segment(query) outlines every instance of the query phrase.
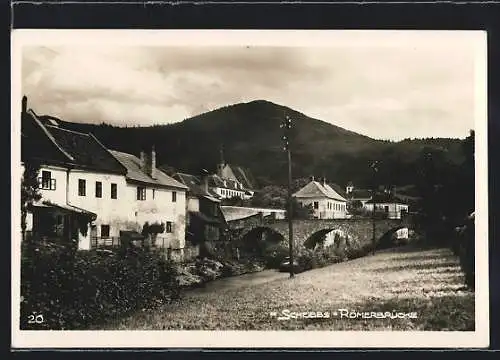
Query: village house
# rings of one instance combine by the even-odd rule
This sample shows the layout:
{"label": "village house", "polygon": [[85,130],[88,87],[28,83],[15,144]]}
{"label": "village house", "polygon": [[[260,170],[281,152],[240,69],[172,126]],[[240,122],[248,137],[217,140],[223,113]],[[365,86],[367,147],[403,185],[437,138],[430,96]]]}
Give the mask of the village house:
{"label": "village house", "polygon": [[232,166],[225,162],[222,150],[221,151],[221,158],[220,162],[217,166],[217,173],[208,176],[208,184],[211,190],[223,199],[227,199],[235,197],[238,197],[242,199],[249,199],[253,197],[256,185],[250,173],[241,167],[237,166]]}
{"label": "village house", "polygon": [[395,194],[389,190],[381,193],[378,193],[365,203],[365,207],[368,212],[372,212],[375,206],[375,211],[385,213],[388,218],[393,219],[400,219],[403,215],[409,211],[409,205],[396,194]]}
{"label": "village house", "polygon": [[361,203],[362,207],[364,207],[367,202],[371,199],[372,195],[372,190],[366,189],[359,189],[355,188],[352,182],[349,182],[346,187],[346,192],[345,190],[346,197],[350,203],[357,201]]}
{"label": "village house", "polygon": [[197,246],[204,242],[212,242],[216,243],[221,240],[224,224],[224,220],[221,213],[220,204],[221,201],[218,195],[211,190],[208,185],[208,177],[205,176],[201,178],[194,175],[178,172],[173,177],[184,185],[188,187],[186,210],[187,214],[186,229],[186,239],[188,243]]}
{"label": "village house", "polygon": [[164,173],[156,165],[156,153],[153,147],[149,152],[141,151],[140,157],[130,154],[114,150],[109,151],[126,169],[125,184],[122,195],[126,204],[122,212],[128,224],[122,224],[121,230],[134,230],[141,232],[145,225],[158,225],[163,226],[163,232],[156,235],[154,239],[154,245],[163,248],[169,248],[182,258],[185,245],[186,211],[186,194],[188,187]]}
{"label": "village house", "polygon": [[42,198],[33,204],[33,208],[27,216],[26,226],[27,234],[51,241],[78,241],[78,249],[87,250],[102,244],[119,245],[122,230],[140,232],[146,222],[164,224],[164,234],[159,234],[157,241],[162,241],[164,246],[172,246],[180,250],[181,256],[184,245],[185,231],[185,203],[187,187],[156,169],[154,149],[149,155],[143,152],[140,159],[133,155],[109,150],[92,135],[65,129],[60,126],[60,120],[49,116],[38,116],[33,110],[27,108],[27,99],[23,97],[21,166],[24,174],[24,166],[27,161],[39,163],[39,188]]}
{"label": "village house", "polygon": [[27,100],[24,96],[22,115],[22,141],[21,158],[23,175],[26,161],[39,163],[39,190],[42,198],[36,202],[27,217],[27,234],[48,240],[77,241],[79,249],[91,249],[91,236],[109,237],[116,235],[122,221],[122,213],[126,208],[123,197],[126,170],[94,136],[60,128],[58,119],[47,116],[39,116],[33,111],[27,108]]}
{"label": "village house", "polygon": [[401,218],[401,214],[409,211],[408,200],[415,199],[414,197],[406,196],[397,194],[395,186],[389,187],[383,187],[373,195],[373,191],[365,189],[356,189],[351,181],[346,187],[346,192],[347,198],[351,204],[358,200],[367,213],[373,212],[375,206],[376,212],[384,212],[389,218],[396,219]]}
{"label": "village house", "polygon": [[314,212],[313,215],[315,219],[327,219],[346,218],[346,205],[347,201],[344,197],[334,190],[332,186],[328,184],[324,177],[320,182],[314,180],[314,177],[311,177],[311,181],[292,195],[302,206],[311,206]]}

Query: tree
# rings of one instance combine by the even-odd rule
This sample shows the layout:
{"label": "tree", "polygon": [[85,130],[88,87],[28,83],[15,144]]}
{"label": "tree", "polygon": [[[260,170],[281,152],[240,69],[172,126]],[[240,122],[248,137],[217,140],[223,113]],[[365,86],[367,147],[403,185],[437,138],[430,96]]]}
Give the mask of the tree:
{"label": "tree", "polygon": [[38,175],[40,168],[40,163],[34,160],[24,161],[24,171],[21,183],[21,226],[23,243],[25,239],[27,223],[26,224],[27,216],[28,212],[32,210],[33,203],[41,199],[41,195],[39,191]]}
{"label": "tree", "polygon": [[255,193],[251,200],[251,206],[262,207],[278,208],[282,209],[285,208],[287,201],[287,192],[286,188],[274,185],[270,185],[263,188],[259,191]]}
{"label": "tree", "polygon": [[359,200],[358,199],[354,200],[348,201],[347,206],[347,210],[350,214],[357,215],[361,214],[364,207],[363,208],[363,203]]}
{"label": "tree", "polygon": [[292,219],[311,219],[313,218],[314,210],[311,204],[305,206],[301,204],[294,198],[292,198]]}

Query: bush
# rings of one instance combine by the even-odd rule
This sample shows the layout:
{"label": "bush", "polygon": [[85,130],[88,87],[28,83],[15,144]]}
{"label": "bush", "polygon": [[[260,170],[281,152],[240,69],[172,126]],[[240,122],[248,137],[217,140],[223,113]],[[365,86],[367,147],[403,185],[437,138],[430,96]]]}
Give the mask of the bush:
{"label": "bush", "polygon": [[279,268],[281,263],[285,260],[285,258],[289,256],[289,249],[281,244],[272,245],[264,249],[263,254],[264,259],[264,263],[267,268],[275,269]]}
{"label": "bush", "polygon": [[[179,287],[176,279],[176,272],[170,263],[157,254],[140,249],[134,249],[121,253],[117,253],[105,250],[81,252],[69,256],[67,248],[63,246],[34,246],[34,248],[25,250],[21,266],[21,329],[85,329],[91,325],[101,323],[111,318],[122,316],[132,311],[153,306],[179,296]],[[44,319],[43,323],[30,325],[29,320],[31,314],[42,314]]]}
{"label": "bush", "polygon": [[353,244],[346,249],[346,251],[345,255],[348,260],[350,260],[358,258],[365,256],[369,254],[373,251],[373,246],[372,244],[368,244],[364,245]]}

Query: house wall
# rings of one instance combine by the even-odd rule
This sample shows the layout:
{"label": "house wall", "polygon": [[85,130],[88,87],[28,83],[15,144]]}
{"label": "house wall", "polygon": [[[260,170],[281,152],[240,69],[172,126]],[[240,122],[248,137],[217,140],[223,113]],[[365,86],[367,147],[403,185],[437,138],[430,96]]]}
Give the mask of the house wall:
{"label": "house wall", "polygon": [[199,198],[197,197],[191,196],[187,196],[187,211],[199,212],[200,210],[200,205]]}
{"label": "house wall", "polygon": [[216,187],[211,189],[218,194],[220,196],[224,198],[229,198],[237,196],[244,198],[245,194],[245,192],[241,190],[228,189],[224,188]]}
{"label": "house wall", "polygon": [[[129,201],[128,207],[130,207],[136,228],[135,230],[141,231],[143,226],[146,221],[150,224],[155,223],[163,223],[172,222],[172,232],[168,232],[165,225],[165,232],[157,235],[157,245],[162,246],[176,248],[184,248],[185,244],[186,210],[187,202],[185,190],[179,189],[170,189],[146,187],[146,200],[137,200],[137,185],[132,183],[127,183],[127,190]],[[176,201],[172,202],[172,192],[176,191]],[[153,188],[155,193],[153,200]]]}
{"label": "house wall", "polygon": [[[125,176],[121,175],[108,174],[78,170],[71,170],[69,174],[69,179],[68,204],[79,207],[97,214],[97,219],[91,224],[97,226],[95,236],[102,237],[101,230],[101,225],[109,225],[109,237],[119,237],[121,230],[126,230],[130,222],[134,220],[133,213],[130,208],[130,199],[127,190]],[[84,197],[79,195],[79,179],[86,180],[86,192]],[[102,198],[96,197],[96,181],[102,182]],[[111,183],[117,184],[117,199],[111,199]]]}
{"label": "house wall", "polygon": [[[297,201],[304,206],[312,205],[314,212],[314,217],[319,219],[323,219],[346,218],[346,202],[338,201],[333,199],[325,198],[297,198]],[[318,209],[314,209],[314,203],[318,201]]]}
{"label": "house wall", "polygon": [[[376,203],[376,210],[385,211],[386,211],[386,205],[387,207],[388,213],[388,217],[392,219],[397,219],[401,218],[401,212],[404,211],[408,212],[409,208],[408,205],[404,204],[392,203]],[[369,211],[373,211],[373,203],[367,203],[366,205],[365,203],[365,208]]]}
{"label": "house wall", "polygon": [[[42,171],[50,171],[51,175],[51,178],[55,180],[55,190],[45,189],[39,189],[40,193],[42,196],[42,201],[46,200],[54,203],[59,204],[66,205],[66,194],[67,184],[66,175],[67,171],[65,168],[52,166],[41,166],[38,177],[42,177]],[[24,166],[23,171],[24,173]]]}

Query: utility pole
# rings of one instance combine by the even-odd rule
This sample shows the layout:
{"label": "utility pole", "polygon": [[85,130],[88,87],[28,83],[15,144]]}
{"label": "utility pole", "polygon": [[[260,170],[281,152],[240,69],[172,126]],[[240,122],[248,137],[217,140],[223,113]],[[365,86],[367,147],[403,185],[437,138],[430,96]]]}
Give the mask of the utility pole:
{"label": "utility pole", "polygon": [[376,175],[378,171],[378,161],[374,161],[373,163],[372,161],[371,167],[373,171],[373,180],[372,201],[373,205],[372,216],[372,254],[375,255],[376,241],[376,221],[375,217],[376,201]]}
{"label": "utility pole", "polygon": [[291,162],[290,139],[290,132],[292,124],[291,118],[285,114],[284,121],[280,126],[284,131],[283,139],[284,141],[284,149],[287,153],[288,171],[288,213],[289,239],[289,250],[290,278],[294,278],[294,267],[293,244],[293,227],[292,216],[293,212],[292,195],[292,166]]}

